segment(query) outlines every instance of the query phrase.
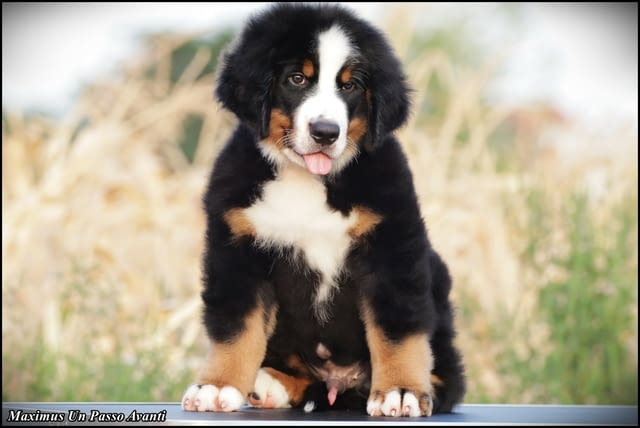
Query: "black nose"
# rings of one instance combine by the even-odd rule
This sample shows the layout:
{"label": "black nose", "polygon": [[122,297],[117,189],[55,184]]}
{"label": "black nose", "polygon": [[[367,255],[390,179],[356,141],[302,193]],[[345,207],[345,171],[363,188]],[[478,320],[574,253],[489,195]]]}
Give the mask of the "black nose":
{"label": "black nose", "polygon": [[338,137],[340,132],[340,128],[336,123],[324,120],[318,120],[309,124],[311,137],[320,145],[329,145],[336,141]]}

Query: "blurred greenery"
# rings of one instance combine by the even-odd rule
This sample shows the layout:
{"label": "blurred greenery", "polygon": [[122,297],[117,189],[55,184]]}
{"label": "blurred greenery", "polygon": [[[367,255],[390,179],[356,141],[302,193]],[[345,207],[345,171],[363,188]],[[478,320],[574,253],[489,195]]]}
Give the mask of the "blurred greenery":
{"label": "blurred greenery", "polygon": [[[562,203],[562,224],[569,237],[569,247],[556,256],[549,259],[537,257],[540,253],[551,254],[554,243],[549,198],[543,191],[536,189],[531,191],[527,199],[530,216],[528,227],[530,238],[521,258],[542,278],[545,270],[558,269],[562,280],[552,280],[542,284],[538,293],[540,317],[549,327],[547,349],[529,349],[523,358],[511,349],[500,357],[501,371],[517,378],[517,382],[506,395],[505,399],[537,384],[532,400],[539,403],[582,404],[638,404],[637,362],[629,352],[637,345],[634,341],[634,313],[637,307],[637,222],[637,191],[614,207],[612,218],[603,225],[597,223],[589,206],[588,196],[584,192],[576,191]],[[503,327],[495,325],[495,338],[504,337]]]}
{"label": "blurred greenery", "polygon": [[[170,83],[176,84],[194,58],[200,51],[209,53],[208,59],[206,64],[195,78],[198,79],[214,72],[217,66],[220,54],[225,46],[230,42],[234,35],[233,30],[222,30],[208,35],[189,39],[179,45],[171,51],[170,58]],[[157,34],[151,34],[145,37],[145,41],[149,47],[160,44],[167,35],[162,33]],[[147,79],[155,79],[160,71],[157,66],[153,65],[144,72]]]}
{"label": "blurred greenery", "polygon": [[192,163],[200,140],[200,135],[203,123],[203,119],[197,115],[190,115],[185,120],[183,126],[182,137],[179,142],[179,145],[184,155],[190,163]]}
{"label": "blurred greenery", "polygon": [[[4,358],[3,365],[17,372],[9,374],[6,378],[14,379],[20,374],[21,384],[3,383],[2,401],[60,401],[64,402],[87,401],[143,402],[164,401],[175,401],[176,391],[181,391],[192,381],[193,375],[188,369],[178,373],[167,372],[164,357],[154,352],[140,351],[133,359],[119,354],[107,357],[85,349],[63,355],[46,350],[39,346],[35,346],[30,349],[23,349],[19,355],[12,353]],[[61,370],[64,378],[61,383]]]}

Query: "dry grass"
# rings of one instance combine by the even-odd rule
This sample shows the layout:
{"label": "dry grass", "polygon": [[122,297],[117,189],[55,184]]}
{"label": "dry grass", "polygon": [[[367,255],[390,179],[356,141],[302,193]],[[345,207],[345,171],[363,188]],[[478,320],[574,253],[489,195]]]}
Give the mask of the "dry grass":
{"label": "dry grass", "polygon": [[[76,357],[99,370],[104,360],[117,359],[137,369],[138,379],[148,375],[139,355],[146,353],[162,356],[164,374],[195,373],[205,354],[206,338],[200,323],[200,260],[204,227],[200,201],[212,161],[235,120],[212,101],[212,75],[196,79],[207,60],[207,52],[197,55],[176,85],[169,84],[170,53],[185,39],[165,38],[117,79],[96,84],[80,97],[74,110],[59,122],[4,111],[2,158],[3,246],[2,300],[3,340],[3,400],[36,399],[28,385],[38,382],[36,369],[29,364],[43,351],[54,356],[51,383],[62,386]],[[459,341],[468,365],[470,400],[503,399],[513,388],[514,377],[500,372],[499,356],[510,347],[526,358],[531,349],[546,350],[551,326],[540,318],[537,297],[541,286],[564,273],[549,265],[549,270],[534,271],[521,256],[530,239],[527,196],[533,187],[550,194],[548,210],[554,250],[560,255],[569,244],[562,218],[563,201],[577,188],[585,188],[591,198],[590,206],[599,225],[611,223],[617,205],[633,194],[637,198],[637,132],[618,128],[605,135],[586,135],[548,107],[508,109],[487,105],[480,100],[500,58],[490,58],[481,70],[456,69],[444,52],[426,52],[406,65],[416,92],[415,106],[422,105],[428,80],[436,74],[450,93],[441,124],[435,128],[424,126],[417,114],[399,134],[408,153],[432,241],[448,262],[455,280],[453,298],[462,313],[458,321]],[[507,123],[515,132],[513,167],[499,173],[497,156],[488,143],[490,136]],[[196,113],[204,120],[195,160],[189,164],[178,145],[186,118]],[[573,141],[593,141],[609,150],[562,152]],[[410,32],[388,28],[400,54],[408,45]],[[628,325],[631,356],[637,358],[637,327]],[[97,384],[80,387],[78,397],[96,397]],[[177,401],[182,390],[166,391],[153,398]],[[161,71],[151,80],[143,78],[143,70],[152,65]],[[510,400],[527,401],[535,398],[526,390]],[[60,399],[62,393],[55,388],[40,399]],[[538,252],[539,265],[556,256],[552,253]],[[495,337],[495,326],[510,320],[501,337]],[[637,295],[629,310],[637,321]],[[464,145],[458,141],[463,130],[470,130]]]}

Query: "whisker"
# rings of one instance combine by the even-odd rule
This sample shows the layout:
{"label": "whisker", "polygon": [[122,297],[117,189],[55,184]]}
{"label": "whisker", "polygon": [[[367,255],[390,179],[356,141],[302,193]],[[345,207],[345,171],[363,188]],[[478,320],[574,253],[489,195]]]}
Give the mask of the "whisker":
{"label": "whisker", "polygon": [[360,150],[360,145],[355,141],[351,138],[347,136],[346,143],[347,143],[345,149],[346,150],[350,149],[354,150],[354,155],[355,155],[359,154]]}
{"label": "whisker", "polygon": [[281,138],[284,147],[289,148],[293,147],[293,142],[295,134],[293,129],[289,128],[285,128],[283,137]]}

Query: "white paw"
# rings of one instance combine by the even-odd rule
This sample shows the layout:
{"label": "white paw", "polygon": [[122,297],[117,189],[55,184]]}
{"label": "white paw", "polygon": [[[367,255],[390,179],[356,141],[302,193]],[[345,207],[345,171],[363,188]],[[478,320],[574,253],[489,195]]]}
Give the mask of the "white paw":
{"label": "white paw", "polygon": [[420,402],[412,391],[405,391],[402,395],[399,389],[394,389],[384,394],[378,393],[371,396],[367,403],[367,413],[372,416],[389,416],[393,417],[404,416],[412,417],[427,416],[431,416],[431,401],[430,396],[425,397],[424,409],[421,408]]}
{"label": "white paw", "polygon": [[264,370],[260,369],[257,375],[253,391],[250,395],[249,403],[254,407],[269,408],[287,408],[291,407],[290,402],[290,398],[284,386],[276,379]]}
{"label": "white paw", "polygon": [[240,392],[235,388],[231,386],[226,386],[219,388],[213,385],[200,385],[194,384],[187,389],[182,399],[182,409],[186,411],[197,411],[201,412],[205,411],[226,412],[237,411],[245,402],[244,398]]}

